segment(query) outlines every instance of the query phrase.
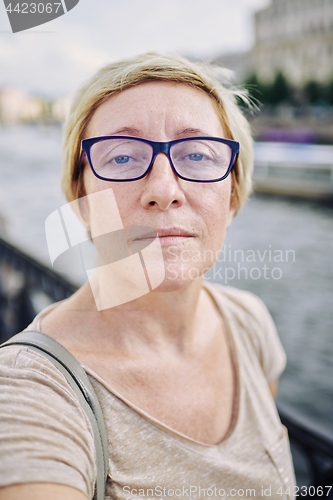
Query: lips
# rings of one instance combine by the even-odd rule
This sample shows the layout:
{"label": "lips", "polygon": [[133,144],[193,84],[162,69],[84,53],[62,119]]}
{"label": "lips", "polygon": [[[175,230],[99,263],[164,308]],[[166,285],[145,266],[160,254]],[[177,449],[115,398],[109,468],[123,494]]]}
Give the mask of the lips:
{"label": "lips", "polygon": [[159,237],[159,238],[174,237],[180,237],[187,238],[192,237],[195,235],[194,234],[182,228],[172,227],[174,228],[157,228],[156,230]]}
{"label": "lips", "polygon": [[158,228],[157,231],[159,238],[159,240],[161,247],[181,245],[187,241],[196,236],[192,233],[183,228],[171,227],[173,228]]}
{"label": "lips", "polygon": [[175,226],[154,228],[146,226],[132,226],[127,228],[127,230],[131,252],[134,253],[142,250],[152,243],[157,237],[161,247],[181,245],[190,239],[195,237],[196,235],[184,228]]}
{"label": "lips", "polygon": [[185,238],[194,237],[194,234],[182,228],[173,227],[171,228],[157,228],[157,229],[146,227],[137,227],[135,232],[133,226],[130,231],[130,239],[133,241],[137,241],[150,239],[154,239],[158,236],[161,240],[168,237],[174,237]]}

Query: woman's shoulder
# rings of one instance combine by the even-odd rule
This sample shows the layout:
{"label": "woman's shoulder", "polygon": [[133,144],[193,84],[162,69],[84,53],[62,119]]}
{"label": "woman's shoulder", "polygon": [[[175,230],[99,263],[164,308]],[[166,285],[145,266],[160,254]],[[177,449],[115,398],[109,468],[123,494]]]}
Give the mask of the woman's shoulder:
{"label": "woman's shoulder", "polygon": [[254,293],[236,288],[215,283],[209,283],[205,282],[204,286],[211,292],[214,297],[222,306],[222,302],[225,310],[231,314],[238,316],[246,315],[254,320],[261,321],[267,319],[267,314],[270,318],[270,315],[266,306],[262,300],[256,295]]}
{"label": "woman's shoulder", "polygon": [[77,344],[77,331],[82,332],[89,322],[92,310],[91,306],[86,297],[85,286],[83,286],[69,298],[60,301],[52,304],[46,307],[36,316],[32,322],[26,329],[45,333],[60,343],[76,356],[76,351],[72,352],[73,342]]}
{"label": "woman's shoulder", "polygon": [[37,314],[33,320],[25,329],[25,331],[41,331],[41,325],[42,319],[46,316],[50,314],[58,307],[65,302],[66,299],[58,302],[52,303],[44,308]]}
{"label": "woman's shoulder", "polygon": [[60,398],[64,405],[69,404],[72,408],[77,407],[78,414],[85,417],[85,415],[75,393],[70,386],[62,373],[58,370],[54,364],[45,357],[42,353],[31,348],[25,345],[10,345],[0,348],[0,384],[3,388],[10,387],[16,388],[10,399],[13,403],[14,392],[19,398],[24,393],[29,393],[32,398],[41,396],[42,394],[49,395],[53,394],[56,399]]}
{"label": "woman's shoulder", "polygon": [[[95,454],[93,432],[89,421],[76,395],[60,371],[40,353],[27,346],[11,345],[0,348],[0,419],[2,423],[0,431],[0,458],[2,465],[0,473],[0,486],[7,486],[19,482],[24,483],[46,481],[66,484],[78,488],[86,494],[92,495],[95,477]],[[45,468],[44,456],[49,457]]]}
{"label": "woman's shoulder", "polygon": [[278,378],[284,370],[286,365],[286,354],[281,342],[271,315],[263,301],[256,295],[248,291],[240,290],[236,288],[213,283],[205,283],[205,287],[210,291],[219,306],[225,320],[234,339],[238,338],[244,348],[248,347],[250,350],[254,350],[266,377],[269,383]]}

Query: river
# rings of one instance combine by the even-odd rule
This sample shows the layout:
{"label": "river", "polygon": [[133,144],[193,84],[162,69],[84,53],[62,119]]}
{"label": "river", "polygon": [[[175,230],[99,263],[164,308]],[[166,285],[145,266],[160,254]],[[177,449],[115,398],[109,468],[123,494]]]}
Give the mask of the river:
{"label": "river", "polygon": [[[232,223],[218,261],[207,275],[208,279],[254,292],[266,303],[272,315],[288,357],[287,367],[280,381],[278,400],[289,405],[296,411],[332,434],[333,396],[333,207],[311,202],[272,197],[254,196]],[[9,239],[28,253],[50,265],[44,232],[45,217],[66,202],[60,190],[61,150],[61,127],[20,126],[0,128],[1,173],[0,194],[0,213],[5,222],[6,234]]]}

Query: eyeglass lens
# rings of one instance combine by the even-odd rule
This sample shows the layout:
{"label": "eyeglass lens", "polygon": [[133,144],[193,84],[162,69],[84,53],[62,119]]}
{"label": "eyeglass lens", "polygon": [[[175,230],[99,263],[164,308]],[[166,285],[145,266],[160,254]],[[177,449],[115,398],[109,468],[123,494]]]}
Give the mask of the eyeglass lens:
{"label": "eyeglass lens", "polygon": [[[138,140],[118,137],[104,140],[93,144],[90,151],[92,165],[97,175],[106,179],[121,180],[134,179],[143,175],[150,165],[153,155],[153,147],[147,143]],[[177,142],[170,147],[170,156],[174,167],[178,174],[190,180],[215,180],[224,176],[228,170],[231,161],[232,153],[230,145],[206,139]]]}

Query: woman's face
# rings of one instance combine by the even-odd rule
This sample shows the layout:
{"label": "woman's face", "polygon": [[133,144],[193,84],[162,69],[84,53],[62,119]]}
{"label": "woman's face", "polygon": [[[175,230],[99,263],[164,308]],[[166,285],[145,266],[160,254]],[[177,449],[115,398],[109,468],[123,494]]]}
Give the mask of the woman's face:
{"label": "woman's face", "polygon": [[[112,188],[122,222],[124,226],[149,226],[157,230],[163,253],[166,276],[158,291],[172,291],[183,287],[206,272],[215,261],[224,239],[226,230],[232,220],[232,212],[230,208],[231,176],[222,181],[213,183],[198,183],[179,179],[173,171],[165,154],[159,153],[156,158],[151,171],[142,179],[129,182],[109,182],[98,179],[87,165],[84,170],[84,184],[87,195]],[[92,117],[85,134],[85,138],[109,135],[124,135],[140,137],[150,140],[164,142],[181,138],[201,136],[226,137],[211,98],[204,92],[184,84],[171,82],[158,82],[154,81],[141,84],[125,90],[110,98],[98,107]],[[103,213],[99,216],[105,219],[111,217],[111,213]]]}

